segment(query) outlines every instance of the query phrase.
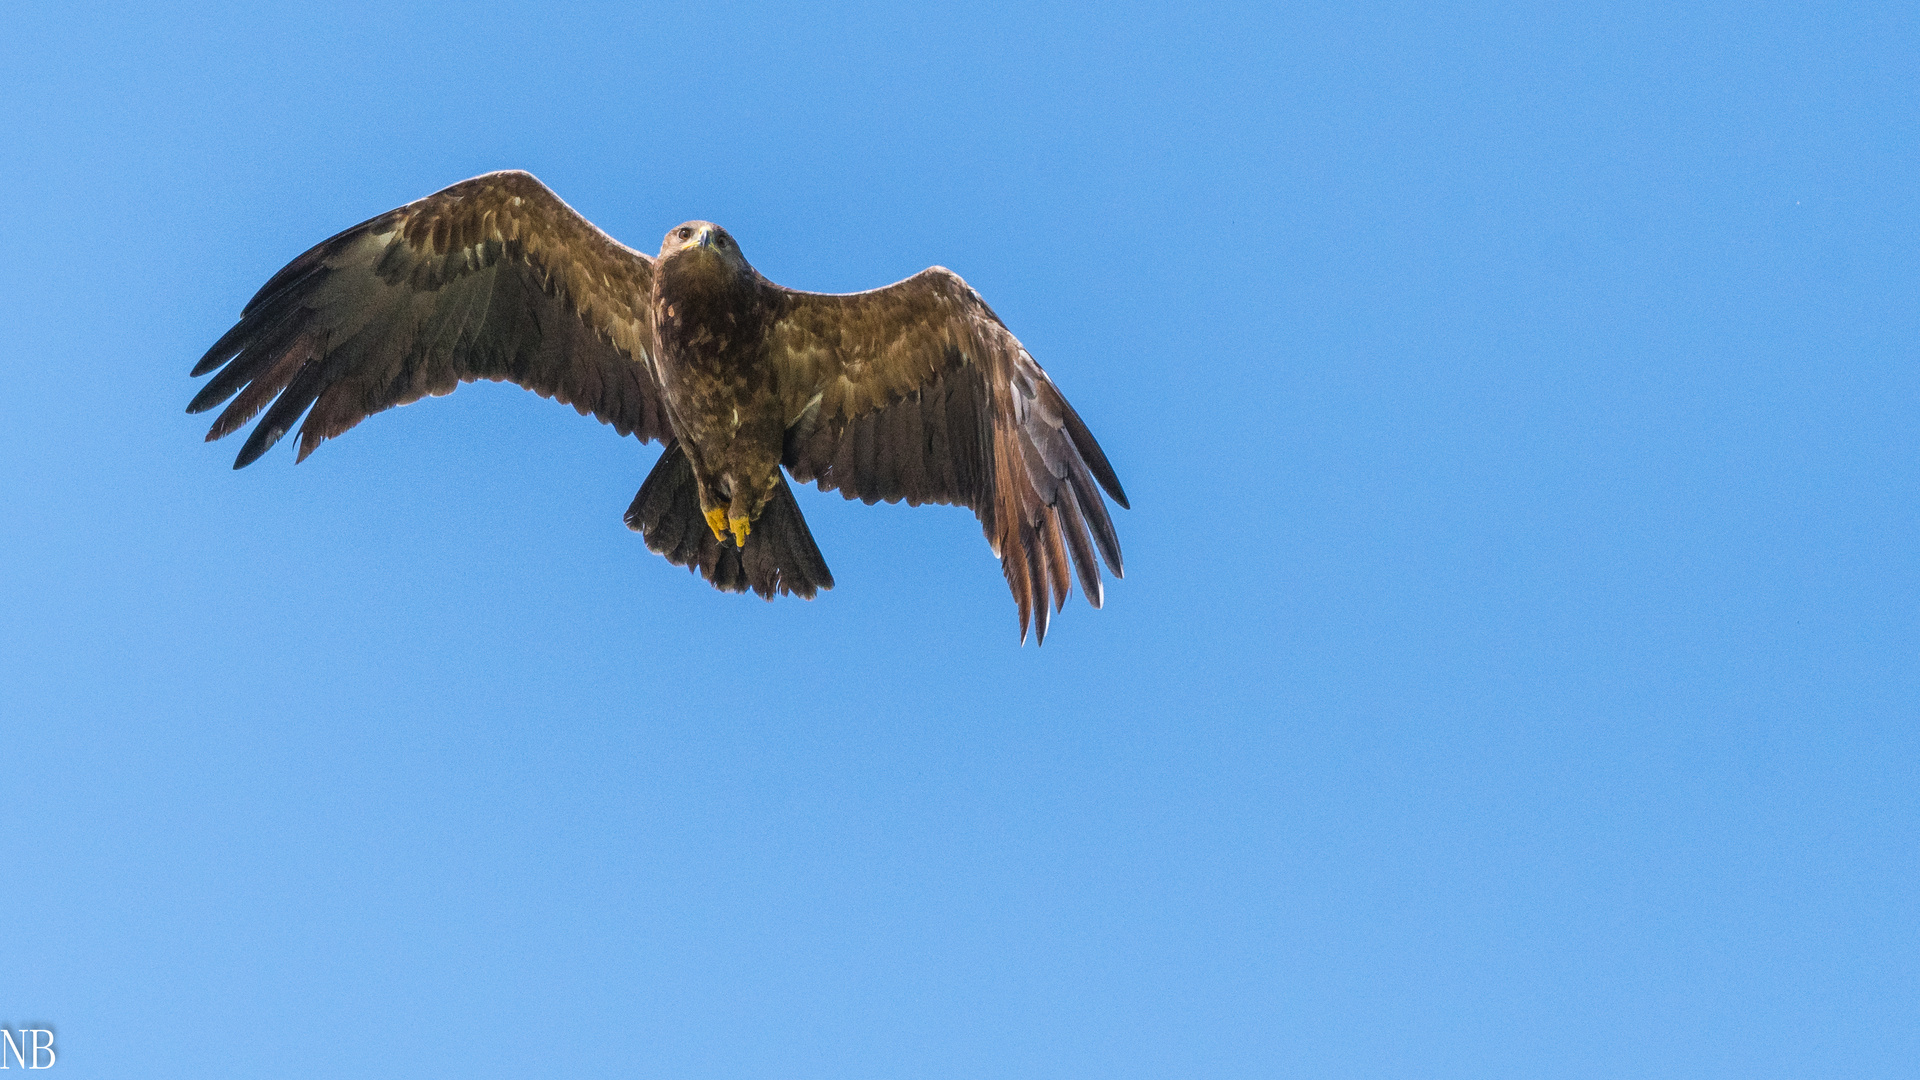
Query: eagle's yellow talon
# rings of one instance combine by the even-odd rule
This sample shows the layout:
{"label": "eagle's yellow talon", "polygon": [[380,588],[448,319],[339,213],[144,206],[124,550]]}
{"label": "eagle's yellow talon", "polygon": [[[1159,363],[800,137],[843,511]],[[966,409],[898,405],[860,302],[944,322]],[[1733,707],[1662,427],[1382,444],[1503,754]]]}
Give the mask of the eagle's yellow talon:
{"label": "eagle's yellow talon", "polygon": [[743,547],[751,528],[750,519],[743,517],[734,517],[729,519],[728,524],[735,537],[737,546]]}
{"label": "eagle's yellow talon", "polygon": [[727,535],[727,516],[725,508],[714,508],[705,512],[705,519],[717,540],[724,542]]}

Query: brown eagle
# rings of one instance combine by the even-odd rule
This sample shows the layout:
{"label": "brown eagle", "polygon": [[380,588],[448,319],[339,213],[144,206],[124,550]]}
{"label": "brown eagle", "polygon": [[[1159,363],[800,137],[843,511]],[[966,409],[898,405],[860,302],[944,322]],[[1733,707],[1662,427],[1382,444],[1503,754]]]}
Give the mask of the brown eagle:
{"label": "brown eagle", "polygon": [[1103,602],[1096,552],[1118,578],[1122,553],[1097,485],[1123,508],[1127,497],[1100,446],[1049,378],[977,293],[956,274],[937,266],[887,287],[840,296],[784,289],[755,272],[728,231],[706,221],[688,222],[667,233],[657,259],[630,249],[603,233],[527,172],[507,171],[470,179],[341,232],[298,257],[269,280],[191,373],[218,372],[187,407],[198,414],[234,397],[207,434],[211,442],[267,410],[238,453],[235,469],[255,461],[301,419],[298,459],[373,414],[478,379],[509,380],[665,449],[624,516],[650,548],[726,591],[812,596],[834,582],[781,472],[864,501],[961,504],[975,510],[1017,602],[1023,642],[1030,620],[1040,642],[1070,589],[1069,554],[1091,606]]}

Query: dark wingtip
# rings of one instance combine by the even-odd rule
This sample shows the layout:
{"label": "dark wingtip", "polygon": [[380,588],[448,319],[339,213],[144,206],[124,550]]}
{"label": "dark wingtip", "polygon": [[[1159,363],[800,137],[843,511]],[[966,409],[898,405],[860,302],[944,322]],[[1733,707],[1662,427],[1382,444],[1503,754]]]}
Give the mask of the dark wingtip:
{"label": "dark wingtip", "polygon": [[186,414],[193,415],[208,411],[220,405],[235,392],[237,388],[229,389],[220,387],[220,380],[216,380],[201,389],[190,401],[186,408]]}
{"label": "dark wingtip", "polygon": [[1124,509],[1130,509],[1129,501],[1106,455],[1072,406],[1061,396],[1059,400],[1069,437],[1092,474],[1109,496]]}
{"label": "dark wingtip", "polygon": [[243,340],[263,328],[263,320],[259,318],[249,319],[247,313],[255,310],[257,304],[251,301],[240,318],[207,350],[190,371],[190,377],[200,377],[218,368],[234,357],[240,351]]}
{"label": "dark wingtip", "polygon": [[238,350],[238,343],[241,337],[253,329],[244,317],[230,328],[207,350],[190,371],[190,377],[200,377],[216,369],[233,357]]}
{"label": "dark wingtip", "polygon": [[274,430],[263,423],[256,427],[238,454],[233,468],[237,470],[255,462],[285,434],[284,430]]}

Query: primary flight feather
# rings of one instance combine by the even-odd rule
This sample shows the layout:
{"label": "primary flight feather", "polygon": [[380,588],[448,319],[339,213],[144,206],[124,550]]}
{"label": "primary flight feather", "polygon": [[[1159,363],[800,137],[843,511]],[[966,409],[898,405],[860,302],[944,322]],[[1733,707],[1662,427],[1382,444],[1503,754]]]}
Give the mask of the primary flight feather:
{"label": "primary flight feather", "polygon": [[509,380],[665,449],[625,515],[649,547],[727,591],[812,596],[834,583],[781,472],[852,499],[960,504],[975,510],[1016,600],[1023,641],[1031,622],[1039,641],[1070,590],[1070,562],[1091,605],[1103,602],[1099,561],[1120,577],[1122,552],[1100,491],[1124,508],[1128,501],[1104,452],[1053,383],[982,299],[955,274],[938,266],[887,287],[842,296],[785,289],[758,275],[726,229],[693,221],[668,232],[657,259],[625,247],[595,227],[529,174],[512,170],[470,179],[344,231],[304,253],[270,279],[191,373],[217,372],[187,406],[192,414],[226,404],[207,439],[229,435],[265,410],[235,459],[235,469],[253,462],[299,422],[299,459],[374,413],[478,379]]}

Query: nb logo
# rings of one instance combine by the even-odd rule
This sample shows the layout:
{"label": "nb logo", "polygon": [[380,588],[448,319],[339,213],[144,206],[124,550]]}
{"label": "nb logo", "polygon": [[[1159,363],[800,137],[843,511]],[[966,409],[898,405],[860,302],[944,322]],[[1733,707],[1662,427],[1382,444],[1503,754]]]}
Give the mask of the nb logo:
{"label": "nb logo", "polygon": [[53,1045],[53,1032],[48,1029],[20,1029],[16,1032],[0,1026],[0,1070],[11,1068],[10,1058],[20,1066],[29,1069],[44,1069],[53,1067],[56,1057]]}

